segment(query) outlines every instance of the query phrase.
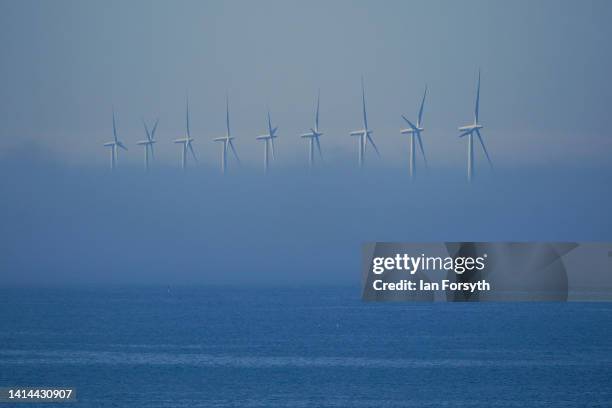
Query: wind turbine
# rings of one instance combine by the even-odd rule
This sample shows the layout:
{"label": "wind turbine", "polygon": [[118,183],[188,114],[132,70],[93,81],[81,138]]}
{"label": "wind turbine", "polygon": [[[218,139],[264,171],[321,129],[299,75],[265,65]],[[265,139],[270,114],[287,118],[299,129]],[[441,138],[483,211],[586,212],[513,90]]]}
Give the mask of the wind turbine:
{"label": "wind turbine", "polygon": [[115,169],[118,159],[118,147],[119,147],[127,151],[127,147],[118,139],[116,127],[115,114],[113,108],[112,118],[113,116],[113,141],[105,143],[104,142],[104,146],[110,147],[110,166],[111,170]]}
{"label": "wind turbine", "polygon": [[221,158],[221,165],[222,173],[225,174],[227,165],[227,154],[228,146],[230,147],[237,162],[240,163],[240,161],[233,143],[233,137],[231,137],[230,126],[229,105],[229,101],[226,95],[226,136],[224,137],[215,138],[214,141],[219,142],[219,141],[223,142],[223,146]]}
{"label": "wind turbine", "polygon": [[401,134],[410,134],[410,161],[409,165],[410,169],[410,175],[411,179],[414,179],[416,167],[416,155],[415,151],[416,149],[415,138],[417,139],[423,158],[426,168],[427,166],[427,160],[425,154],[421,137],[421,132],[425,131],[422,125],[422,118],[425,100],[427,93],[427,87],[426,85],[422,99],[417,119],[416,125],[415,125],[403,115],[401,116],[410,128],[400,130]]}
{"label": "wind turbine", "polygon": [[159,119],[157,119],[150,133],[148,127],[143,119],[143,124],[145,129],[146,135],[146,140],[138,141],[136,145],[140,145],[144,146],[144,165],[146,171],[149,167],[149,150],[150,152],[151,158],[154,158],[154,144],[156,143],[155,138],[155,134]]}
{"label": "wind turbine", "polygon": [[317,96],[317,100],[315,118],[315,123],[314,128],[310,128],[311,132],[301,135],[302,138],[309,138],[309,166],[311,170],[314,165],[314,143],[316,143],[320,158],[322,159],[322,152],[319,137],[323,135],[323,133],[319,131],[319,112],[320,90]]}
{"label": "wind turbine", "polygon": [[192,144],[194,140],[190,135],[189,109],[189,103],[187,99],[186,108],[186,137],[177,139],[175,139],[173,143],[182,144],[182,149],[181,164],[183,169],[187,168],[186,167],[187,157],[187,150],[189,149],[193,157],[194,161],[198,161],[194,151]]}
{"label": "wind turbine", "polygon": [[271,119],[269,109],[267,114],[268,124],[268,134],[262,135],[256,137],[257,140],[264,140],[265,144],[264,157],[264,172],[267,173],[269,166],[269,150],[271,145],[272,160],[276,159],[275,158],[275,150],[274,139],[278,137],[276,134],[278,127],[272,128]]}
{"label": "wind turbine", "polygon": [[457,129],[462,133],[458,136],[461,137],[468,136],[468,154],[467,175],[468,181],[471,182],[474,171],[474,154],[473,139],[474,133],[476,134],[491,168],[493,168],[492,162],[484,143],[480,131],[483,127],[479,122],[479,106],[480,84],[480,69],[478,75],[477,91],[476,98],[473,124],[460,127]]}
{"label": "wind turbine", "polygon": [[361,78],[362,96],[363,118],[363,129],[350,132],[350,136],[359,136],[359,167],[362,168],[365,160],[365,152],[368,141],[375,150],[378,156],[380,157],[380,153],[371,136],[373,132],[368,127],[366,110],[365,95],[363,77]]}

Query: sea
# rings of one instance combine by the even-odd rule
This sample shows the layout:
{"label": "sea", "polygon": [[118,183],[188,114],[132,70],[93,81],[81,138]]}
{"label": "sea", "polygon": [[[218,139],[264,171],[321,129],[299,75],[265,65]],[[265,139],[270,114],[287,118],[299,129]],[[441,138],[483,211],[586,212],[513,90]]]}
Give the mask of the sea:
{"label": "sea", "polygon": [[[77,402],[34,404],[51,407],[483,407],[612,407],[612,303],[363,303],[359,287],[129,287],[0,288],[0,387],[70,387],[76,389]],[[0,406],[34,406],[30,404],[0,403]]]}

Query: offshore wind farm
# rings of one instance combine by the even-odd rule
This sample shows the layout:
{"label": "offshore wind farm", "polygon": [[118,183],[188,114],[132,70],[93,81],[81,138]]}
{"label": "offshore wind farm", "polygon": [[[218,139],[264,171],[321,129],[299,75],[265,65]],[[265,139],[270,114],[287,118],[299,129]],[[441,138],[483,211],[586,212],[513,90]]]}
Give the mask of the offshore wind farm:
{"label": "offshore wind farm", "polygon": [[[425,103],[429,88],[425,86],[415,124],[404,115],[400,116],[409,127],[400,129],[398,133],[409,135],[409,145],[408,164],[410,179],[416,178],[416,144],[418,143],[424,165],[427,169],[428,163],[421,134],[424,130],[423,125],[423,119]],[[483,127],[479,120],[481,75],[478,70],[473,124],[458,127],[460,133],[459,138],[468,137],[467,158],[467,179],[470,183],[474,176],[475,167],[474,160],[474,135],[476,136],[491,168],[493,168],[491,159],[480,132]],[[366,162],[367,147],[371,146],[379,159],[383,159],[380,150],[374,141],[373,132],[368,123],[364,78],[361,76],[361,100],[362,128],[348,132],[351,137],[355,137],[357,141],[357,164],[359,169],[363,169]],[[319,127],[321,94],[319,89],[317,93],[314,123],[309,132],[297,136],[308,141],[307,160],[308,168],[312,170],[315,166],[315,145],[318,156],[318,161],[323,161],[323,152],[320,139],[324,134]],[[271,163],[276,159],[276,150],[275,141],[278,137],[278,126],[273,126],[269,107],[267,113],[267,133],[254,137],[259,141],[264,141],[263,168],[264,175],[269,172]],[[221,173],[226,175],[228,167],[228,153],[230,149],[237,165],[241,163],[234,142],[236,138],[231,136],[230,121],[229,95],[226,95],[226,136],[213,138],[212,142],[222,142],[221,159]],[[191,136],[189,102],[187,98],[186,107],[186,133],[183,137],[177,138],[173,142],[181,145],[180,167],[186,170],[189,153],[194,161],[198,161],[193,144],[195,138]],[[144,167],[147,171],[150,166],[150,161],[154,159],[155,132],[159,122],[158,118],[150,132],[143,120],[146,135],[146,139],[135,143],[144,147]],[[118,148],[127,149],[124,143],[118,140],[114,108],[113,111],[113,141],[103,144],[110,149],[110,169],[114,170],[117,166]]]}
{"label": "offshore wind farm", "polygon": [[[0,238],[0,395],[9,387],[75,387],[74,408],[321,407],[416,407],[477,408],[609,406],[612,399],[612,303],[537,302],[371,303],[360,299],[366,243],[500,242],[612,242],[612,133],[608,121],[612,93],[611,0],[444,0],[226,1],[220,0],[26,1],[0,0],[3,94],[0,100],[0,210],[3,216]],[[587,264],[574,263],[589,275]],[[468,271],[457,279],[472,279]]]}

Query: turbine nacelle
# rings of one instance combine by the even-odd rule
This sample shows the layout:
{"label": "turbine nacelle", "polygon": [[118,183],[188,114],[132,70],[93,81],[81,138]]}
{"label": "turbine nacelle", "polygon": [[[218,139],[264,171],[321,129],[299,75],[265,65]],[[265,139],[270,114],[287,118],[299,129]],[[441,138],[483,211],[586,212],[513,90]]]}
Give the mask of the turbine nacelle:
{"label": "turbine nacelle", "polygon": [[228,142],[235,139],[234,137],[229,137],[229,136],[227,137],[223,137],[215,138],[212,140],[217,142],[221,141],[225,141]]}
{"label": "turbine nacelle", "polygon": [[301,137],[304,138],[317,138],[324,135],[324,133],[322,132],[318,132],[312,129],[310,133],[302,134]]}
{"label": "turbine nacelle", "polygon": [[319,131],[312,128],[311,127],[311,131],[314,137],[319,137],[323,135],[324,134],[323,132],[319,132]]}
{"label": "turbine nacelle", "polygon": [[458,128],[458,130],[465,133],[466,134],[464,134],[460,136],[464,136],[470,133],[483,128],[483,126],[479,124],[473,124],[471,125],[463,126]]}
{"label": "turbine nacelle", "polygon": [[278,138],[278,137],[276,134],[277,127],[268,134],[257,136],[256,139],[261,140],[265,139],[269,139]]}
{"label": "turbine nacelle", "polygon": [[403,134],[407,134],[420,133],[424,132],[425,129],[421,127],[418,127],[415,129],[412,128],[400,129],[400,133]]}
{"label": "turbine nacelle", "polygon": [[103,145],[109,147],[113,146],[117,146],[127,151],[128,150],[126,146],[120,141],[115,141],[111,142],[108,142]]}
{"label": "turbine nacelle", "polygon": [[187,138],[176,139],[175,138],[174,143],[184,143],[189,144],[195,140],[194,138],[186,137]]}
{"label": "turbine nacelle", "polygon": [[403,120],[408,124],[409,128],[401,129],[400,128],[400,133],[405,134],[419,134],[424,131],[424,129],[421,125],[422,116],[424,104],[425,99],[423,97],[421,108],[419,112],[419,116],[416,125],[407,118],[406,116],[402,115]]}
{"label": "turbine nacelle", "polygon": [[373,133],[373,131],[364,129],[362,130],[358,130],[350,132],[350,136],[361,136],[372,135]]}

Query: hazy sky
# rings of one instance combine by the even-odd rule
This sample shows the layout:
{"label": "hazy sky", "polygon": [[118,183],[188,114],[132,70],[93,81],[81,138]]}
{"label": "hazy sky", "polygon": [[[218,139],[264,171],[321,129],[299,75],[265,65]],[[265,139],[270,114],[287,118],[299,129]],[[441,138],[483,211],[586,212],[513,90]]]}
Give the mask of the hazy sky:
{"label": "hazy sky", "polygon": [[471,122],[477,69],[481,67],[483,76],[481,116],[488,146],[494,161],[501,166],[532,165],[607,166],[612,148],[608,113],[612,92],[612,51],[610,47],[612,4],[608,1],[553,1],[307,1],[224,1],[0,1],[0,35],[2,39],[0,149],[4,155],[23,154],[23,146],[36,147],[47,156],[72,162],[107,165],[109,152],[100,145],[111,137],[111,107],[115,105],[120,135],[132,147],[123,160],[140,164],[142,152],[132,144],[143,137],[141,119],[160,117],[158,154],[171,164],[178,163],[179,148],[169,142],[184,132],[184,106],[187,91],[192,103],[193,134],[197,139],[196,148],[204,164],[217,165],[220,147],[210,140],[224,133],[224,96],[229,91],[236,144],[246,163],[260,164],[263,148],[253,138],[264,131],[266,105],[270,106],[274,122],[279,126],[279,163],[296,164],[306,161],[306,145],[297,135],[311,126],[316,92],[321,87],[321,124],[326,133],[323,143],[329,160],[356,160],[355,140],[346,133],[360,126],[359,77],[365,77],[371,124],[385,160],[376,165],[405,166],[407,142],[399,133],[401,113],[415,117],[424,84],[429,84],[430,96],[425,112],[425,144],[433,166],[464,165],[465,141],[457,139],[456,127]]}

